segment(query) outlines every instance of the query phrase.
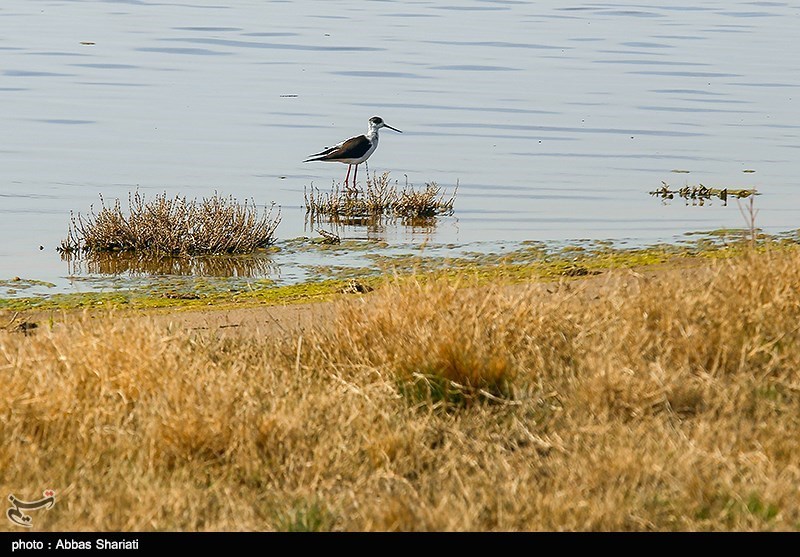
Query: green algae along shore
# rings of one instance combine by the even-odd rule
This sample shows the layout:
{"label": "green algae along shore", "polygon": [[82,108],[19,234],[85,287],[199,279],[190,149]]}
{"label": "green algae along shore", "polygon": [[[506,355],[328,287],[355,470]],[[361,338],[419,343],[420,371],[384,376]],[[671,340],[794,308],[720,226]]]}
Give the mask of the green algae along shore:
{"label": "green algae along shore", "polygon": [[[38,281],[17,277],[0,281],[0,310],[59,310],[89,308],[123,308],[142,309],[154,308],[193,309],[238,306],[278,305],[326,301],[342,295],[368,291],[399,277],[467,279],[474,284],[498,283],[511,284],[535,281],[571,280],[615,269],[672,267],[692,264],[703,259],[732,257],[747,249],[790,248],[800,242],[800,236],[795,233],[773,236],[754,234],[751,230],[724,229],[687,235],[683,242],[635,248],[615,247],[611,242],[597,241],[581,245],[569,245],[551,249],[541,242],[523,242],[518,248],[495,253],[468,253],[455,257],[427,255],[422,249],[418,254],[394,255],[366,254],[370,264],[359,267],[316,266],[309,270],[315,278],[298,283],[280,285],[271,280],[197,276],[176,276],[143,285],[131,281],[131,287],[119,286],[112,291],[95,291],[25,297],[25,286],[44,284]],[[302,249],[336,253],[370,250],[374,242],[347,241],[331,244],[320,240],[299,239],[290,241],[296,249],[302,242]],[[16,295],[3,297],[3,289]]]}

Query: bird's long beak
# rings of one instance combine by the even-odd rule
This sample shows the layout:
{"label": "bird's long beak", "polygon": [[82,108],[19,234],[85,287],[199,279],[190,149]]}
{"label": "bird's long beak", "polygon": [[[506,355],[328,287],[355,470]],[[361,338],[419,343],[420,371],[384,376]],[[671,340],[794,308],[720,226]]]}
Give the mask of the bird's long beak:
{"label": "bird's long beak", "polygon": [[404,133],[400,130],[395,128],[384,123],[384,126],[399,133]]}

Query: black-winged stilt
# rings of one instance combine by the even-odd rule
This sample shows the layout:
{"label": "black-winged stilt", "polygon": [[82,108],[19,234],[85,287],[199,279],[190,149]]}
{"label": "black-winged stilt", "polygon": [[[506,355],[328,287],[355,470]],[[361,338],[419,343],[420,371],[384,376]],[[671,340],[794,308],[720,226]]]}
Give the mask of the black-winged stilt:
{"label": "black-winged stilt", "polygon": [[355,187],[357,172],[357,166],[368,159],[377,148],[379,139],[378,130],[385,127],[400,133],[401,131],[385,123],[381,117],[373,116],[369,121],[369,127],[366,134],[355,136],[341,142],[318,153],[309,156],[304,162],[316,161],[348,163],[348,169],[344,184],[348,185],[351,168],[355,166],[353,183]]}

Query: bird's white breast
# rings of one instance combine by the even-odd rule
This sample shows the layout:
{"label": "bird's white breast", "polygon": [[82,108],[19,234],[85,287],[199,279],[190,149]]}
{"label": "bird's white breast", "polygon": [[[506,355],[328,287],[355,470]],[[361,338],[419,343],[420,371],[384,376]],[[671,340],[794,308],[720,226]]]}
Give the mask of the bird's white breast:
{"label": "bird's white breast", "polygon": [[374,137],[370,138],[371,144],[369,148],[366,152],[357,162],[360,163],[366,161],[376,149],[378,145],[378,137],[376,133]]}

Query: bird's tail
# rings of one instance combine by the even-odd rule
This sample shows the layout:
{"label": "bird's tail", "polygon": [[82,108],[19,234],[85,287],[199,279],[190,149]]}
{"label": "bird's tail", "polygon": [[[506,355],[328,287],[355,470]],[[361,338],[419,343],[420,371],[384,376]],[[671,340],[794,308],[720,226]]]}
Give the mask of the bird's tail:
{"label": "bird's tail", "polygon": [[319,153],[313,154],[303,161],[304,162],[319,161],[324,160],[337,149],[333,147],[331,148],[327,148]]}

